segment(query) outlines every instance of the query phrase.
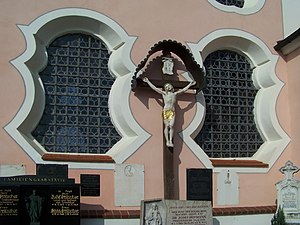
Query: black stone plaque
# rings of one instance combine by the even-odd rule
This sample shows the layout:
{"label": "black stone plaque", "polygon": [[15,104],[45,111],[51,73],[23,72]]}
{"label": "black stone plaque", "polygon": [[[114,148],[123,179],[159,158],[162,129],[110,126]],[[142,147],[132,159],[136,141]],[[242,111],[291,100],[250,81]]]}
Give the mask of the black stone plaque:
{"label": "black stone plaque", "polygon": [[44,174],[44,172],[39,171],[39,175],[30,175],[7,177],[0,177],[0,225],[80,225],[80,185],[76,184],[74,179],[69,179],[64,171],[58,175],[59,174]]}
{"label": "black stone plaque", "polygon": [[[41,186],[29,186],[25,185],[20,187],[20,201],[19,216],[22,222],[20,225],[64,225],[80,225],[80,205],[79,186],[74,184],[75,185],[69,185],[49,186],[45,185]],[[6,224],[9,225],[14,225],[12,224]]]}
{"label": "black stone plaque", "polygon": [[59,177],[63,177],[67,178],[68,176],[68,167],[67,165],[55,164],[37,164],[36,167],[36,172],[37,176],[46,176]]}
{"label": "black stone plaque", "polygon": [[100,196],[100,175],[90,174],[81,174],[80,178],[81,182],[81,196]]}
{"label": "black stone plaque", "polygon": [[26,186],[28,185],[20,186],[20,202],[19,215],[23,224],[26,225],[39,225],[46,224],[47,218],[46,214],[47,210],[48,192],[48,186],[40,186],[32,185]]}
{"label": "black stone plaque", "polygon": [[50,187],[48,207],[47,206],[48,212],[47,210],[48,215],[47,216],[49,220],[46,225],[80,225],[80,190],[79,185],[75,185],[71,186],[64,186]]}
{"label": "black stone plaque", "polygon": [[19,198],[20,193],[18,187],[10,186],[0,186],[0,224],[3,225],[7,225],[20,224],[20,218],[18,214],[19,212],[20,203]]}
{"label": "black stone plaque", "polygon": [[187,200],[192,200],[211,201],[212,203],[212,170],[210,169],[187,169]]}

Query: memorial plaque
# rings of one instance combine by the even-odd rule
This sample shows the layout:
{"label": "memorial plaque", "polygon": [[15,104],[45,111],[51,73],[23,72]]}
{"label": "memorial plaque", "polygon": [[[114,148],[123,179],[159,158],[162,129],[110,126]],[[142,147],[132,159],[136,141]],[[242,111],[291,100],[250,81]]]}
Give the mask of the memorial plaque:
{"label": "memorial plaque", "polygon": [[282,205],[285,210],[294,209],[296,209],[297,211],[298,205],[297,198],[298,190],[296,188],[288,186],[282,189]]}
{"label": "memorial plaque", "polygon": [[48,210],[48,220],[47,225],[55,224],[56,225],[80,225],[80,200],[79,185],[73,186],[66,186],[50,187],[49,198],[49,203],[47,208]]}
{"label": "memorial plaque", "polygon": [[53,164],[37,164],[36,167],[36,172],[37,176],[44,176],[61,177],[68,177],[68,167],[67,165]]}
{"label": "memorial plaque", "polygon": [[76,184],[74,179],[68,179],[68,177],[62,176],[63,172],[58,176],[48,174],[44,176],[40,175],[30,175],[7,177],[0,177],[0,225],[80,225],[80,186]]}
{"label": "memorial plaque", "polygon": [[[168,225],[213,225],[212,214],[212,209],[210,201],[195,201],[173,200],[155,200],[151,201],[142,201],[141,225],[155,224]],[[154,220],[157,223],[153,223]]]}
{"label": "memorial plaque", "polygon": [[90,174],[82,174],[80,175],[81,187],[81,196],[100,196],[100,175]]}
{"label": "memorial plaque", "polygon": [[211,201],[212,203],[212,170],[210,169],[187,169],[187,200],[192,200]]}
{"label": "memorial plaque", "polygon": [[116,164],[115,167],[115,206],[140,206],[141,200],[144,199],[144,189],[145,191],[144,182],[144,165],[138,164]]}
{"label": "memorial plaque", "polygon": [[[77,185],[48,186],[46,185],[38,186],[34,186],[20,186],[20,202],[19,215],[21,219],[22,223],[19,225],[53,225],[51,224],[60,225],[80,225],[80,205],[79,186]],[[6,224],[9,225],[14,225],[12,224]]]}
{"label": "memorial plaque", "polygon": [[2,225],[15,224],[20,224],[20,219],[18,215],[20,203],[19,200],[19,189],[18,187],[10,186],[1,186],[0,189],[0,224]]}

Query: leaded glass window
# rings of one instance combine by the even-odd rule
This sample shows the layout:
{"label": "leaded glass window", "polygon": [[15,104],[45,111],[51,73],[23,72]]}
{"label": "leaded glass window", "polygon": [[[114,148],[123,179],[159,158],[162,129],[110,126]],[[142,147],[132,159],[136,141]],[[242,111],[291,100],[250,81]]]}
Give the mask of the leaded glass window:
{"label": "leaded glass window", "polygon": [[78,153],[86,153],[99,154],[106,153],[120,138],[111,121],[108,106],[108,99],[111,87],[114,81],[108,70],[108,65],[109,53],[104,43],[100,40],[84,34],[68,34],[53,41],[47,49],[48,57],[48,66],[39,74],[43,83],[46,95],[46,101],[43,115],[38,125],[32,134],[41,145],[49,152]]}
{"label": "leaded glass window", "polygon": [[253,84],[251,65],[245,57],[232,51],[226,50],[212,52],[205,60],[204,65],[206,69],[207,86],[203,91],[206,103],[206,115],[204,124],[202,129],[194,140],[199,144],[209,157],[216,158],[247,157],[251,157],[258,149],[263,142],[257,129],[255,124],[253,111],[254,109],[254,102],[257,91]]}
{"label": "leaded glass window", "polygon": [[244,4],[244,0],[215,0],[218,2],[224,5],[231,6],[235,6],[239,8],[243,8]]}

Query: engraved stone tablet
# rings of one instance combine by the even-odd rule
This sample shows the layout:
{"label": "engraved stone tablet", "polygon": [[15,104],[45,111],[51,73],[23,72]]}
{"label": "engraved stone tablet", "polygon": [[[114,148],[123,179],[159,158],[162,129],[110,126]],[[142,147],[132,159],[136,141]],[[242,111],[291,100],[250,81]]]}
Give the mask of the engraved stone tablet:
{"label": "engraved stone tablet", "polygon": [[144,166],[135,164],[116,164],[115,167],[115,206],[139,206],[142,199],[144,199]]}
{"label": "engraved stone tablet", "polygon": [[81,196],[100,196],[100,175],[94,174],[82,174],[80,175],[81,189]]}
{"label": "engraved stone tablet", "polygon": [[53,224],[60,225],[80,225],[80,200],[79,185],[74,185],[72,186],[58,186],[54,187],[54,186],[49,187],[48,203],[47,212],[48,213],[47,218],[47,225]]}
{"label": "engraved stone tablet", "polygon": [[197,200],[208,201],[212,201],[212,170],[210,169],[187,169],[187,200]]}
{"label": "engraved stone tablet", "polygon": [[231,170],[221,170],[219,174],[218,173],[217,184],[217,196],[218,205],[237,205],[239,202],[239,179],[238,175],[235,171]]}
{"label": "engraved stone tablet", "polygon": [[18,214],[19,212],[20,203],[19,198],[19,189],[18,187],[10,186],[0,186],[0,224],[8,224],[6,225],[13,224],[20,224],[20,218]]}
{"label": "engraved stone tablet", "polygon": [[212,209],[210,201],[195,201],[173,200],[151,200],[149,201],[142,201],[142,209],[140,221],[141,221],[141,225],[155,224],[168,225],[213,225],[212,214]]}
{"label": "engraved stone tablet", "polygon": [[286,162],[286,163],[284,167],[280,168],[280,172],[284,174],[285,178],[276,184],[278,200],[277,205],[282,207],[285,214],[285,218],[287,223],[290,224],[300,224],[300,181],[295,179],[293,174],[298,172],[299,168],[298,167],[293,165],[294,164],[290,161]]}

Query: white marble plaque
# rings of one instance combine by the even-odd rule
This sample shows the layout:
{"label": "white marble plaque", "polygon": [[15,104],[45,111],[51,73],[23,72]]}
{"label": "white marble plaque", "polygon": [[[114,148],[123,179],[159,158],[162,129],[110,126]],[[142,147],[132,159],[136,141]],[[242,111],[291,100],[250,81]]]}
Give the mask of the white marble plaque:
{"label": "white marble plaque", "polygon": [[115,206],[140,206],[140,202],[144,199],[144,165],[132,164],[116,164],[115,167]]}
{"label": "white marble plaque", "polygon": [[239,179],[238,175],[235,171],[229,170],[222,170],[218,175],[218,179],[217,186],[218,184],[217,193],[218,197],[217,200],[219,205],[235,205],[239,204]]}
{"label": "white marble plaque", "polygon": [[282,205],[285,210],[292,209],[296,209],[298,208],[297,195],[297,189],[295,187],[291,187],[289,186],[282,189]]}
{"label": "white marble plaque", "polygon": [[212,214],[212,209],[210,201],[196,201],[174,200],[155,200],[151,201],[142,201],[141,225],[203,225],[213,225]]}
{"label": "white marble plaque", "polygon": [[23,165],[0,165],[0,177],[5,177],[14,176],[25,175],[25,166]]}

